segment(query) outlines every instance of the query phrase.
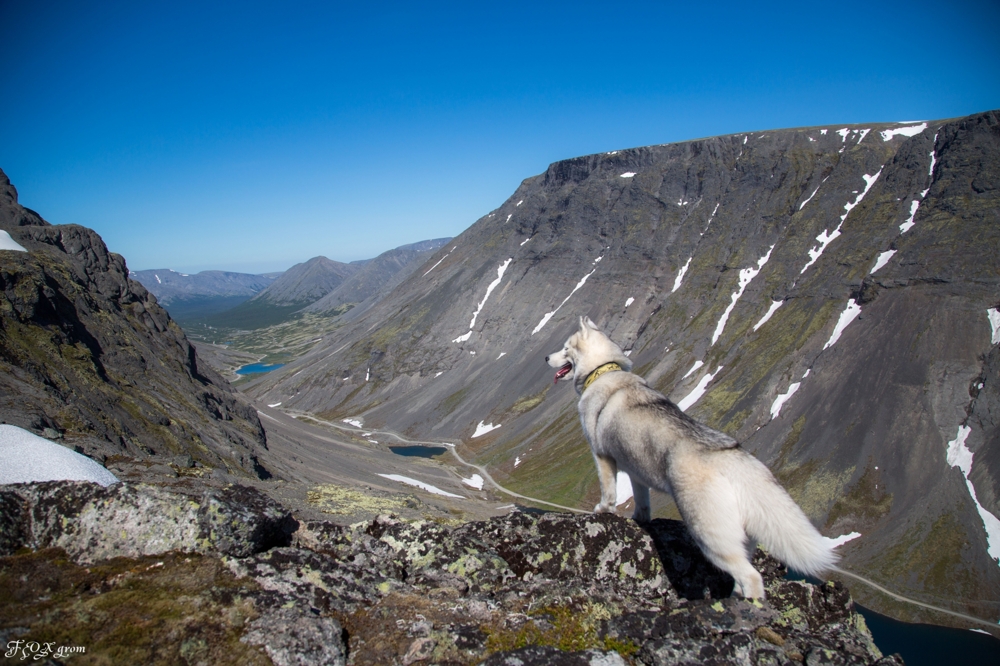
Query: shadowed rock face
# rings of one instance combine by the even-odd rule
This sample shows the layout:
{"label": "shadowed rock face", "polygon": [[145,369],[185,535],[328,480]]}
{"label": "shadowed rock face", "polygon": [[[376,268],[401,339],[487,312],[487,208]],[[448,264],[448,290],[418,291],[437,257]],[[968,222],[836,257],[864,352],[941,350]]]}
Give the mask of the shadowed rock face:
{"label": "shadowed rock face", "polygon": [[[31,635],[32,640],[84,640],[88,653],[153,664],[206,660],[212,663],[341,664],[349,653],[354,664],[416,663],[499,664],[624,664],[623,654],[639,664],[700,663],[777,663],[900,664],[897,658],[881,658],[844,587],[835,582],[820,586],[783,580],[784,568],[758,550],[755,563],[764,573],[769,599],[759,603],[728,597],[734,582],[705,561],[680,522],[656,520],[647,532],[619,516],[530,515],[522,513],[451,527],[425,522],[406,523],[388,515],[347,527],[323,521],[298,524],[279,506],[252,488],[209,489],[184,482],[166,486],[120,484],[108,489],[88,483],[56,482],[0,487],[0,517],[6,529],[0,560],[0,583],[11,598],[0,607],[0,630],[10,639]],[[86,518],[95,511],[109,517],[103,527]],[[136,620],[144,623],[141,633],[128,629]]]}
{"label": "shadowed rock face", "polygon": [[[251,389],[267,402],[329,418],[363,418],[366,427],[392,429],[417,439],[462,441],[464,455],[488,466],[495,479],[516,491],[565,505],[592,506],[598,497],[597,478],[576,417],[576,396],[567,385],[552,386],[552,372],[542,360],[576,330],[578,315],[589,315],[628,352],[637,372],[678,403],[701,385],[707,390],[687,412],[732,436],[767,463],[825,535],[862,534],[841,548],[845,566],[899,592],[995,621],[1000,617],[1000,567],[989,553],[986,531],[962,473],[945,458],[962,425],[971,428],[965,444],[974,455],[970,478],[985,509],[999,515],[995,353],[987,311],[1000,303],[1000,112],[990,112],[964,118],[906,125],[880,124],[754,132],[582,157],[552,164],[545,173],[525,180],[509,199],[443,248],[391,294],[304,357]],[[886,599],[866,597],[864,602],[898,616],[904,611]],[[473,439],[479,423],[502,426]],[[653,507],[665,515],[670,506],[657,498]]]}
{"label": "shadowed rock face", "polygon": [[123,455],[131,458],[169,460],[187,456],[203,466],[241,474],[267,475],[257,461],[257,451],[267,446],[256,412],[210,368],[199,363],[196,354],[181,330],[145,288],[130,279],[123,257],[109,252],[100,237],[91,230],[75,225],[51,225],[17,204],[16,191],[0,171],[0,226],[28,252],[0,251],[0,421],[57,437],[103,462],[108,456]]}

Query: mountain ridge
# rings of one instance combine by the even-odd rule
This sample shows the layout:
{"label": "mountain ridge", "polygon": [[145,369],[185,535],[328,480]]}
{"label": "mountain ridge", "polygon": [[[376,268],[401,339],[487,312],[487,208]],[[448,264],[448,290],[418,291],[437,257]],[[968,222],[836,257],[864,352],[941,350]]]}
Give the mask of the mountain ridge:
{"label": "mountain ridge", "polygon": [[98,234],[79,225],[53,225],[17,203],[17,191],[0,170],[0,225],[25,251],[0,250],[0,420],[61,441],[102,462],[178,462],[185,469],[200,465],[199,473],[214,469],[242,476],[269,476],[257,458],[266,448],[265,434],[254,409],[209,367],[199,362],[196,352],[175,322],[140,283],[130,280],[124,258],[109,252]]}

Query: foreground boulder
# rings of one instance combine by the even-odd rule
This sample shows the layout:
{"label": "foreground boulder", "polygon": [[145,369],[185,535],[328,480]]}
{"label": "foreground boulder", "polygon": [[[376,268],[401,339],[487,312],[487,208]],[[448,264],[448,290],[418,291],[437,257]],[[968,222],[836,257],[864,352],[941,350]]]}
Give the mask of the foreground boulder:
{"label": "foreground boulder", "polygon": [[85,483],[60,482],[0,487],[4,558],[0,558],[0,585],[12,595],[0,608],[0,633],[10,639],[76,642],[91,654],[146,663],[346,664],[456,664],[841,664],[899,664],[899,658],[881,656],[843,585],[785,581],[782,565],[758,551],[755,563],[764,575],[769,597],[763,602],[730,597],[733,581],[706,562],[680,522],[656,520],[647,531],[616,515],[514,514],[455,526],[385,517],[346,526],[323,521],[296,523],[287,511],[255,489],[238,486],[217,489],[120,484],[107,488]]}
{"label": "foreground boulder", "polygon": [[182,493],[182,485],[169,490],[154,485],[122,483],[107,487],[85,482],[46,482],[8,486],[0,491],[2,513],[11,523],[11,534],[21,534],[20,539],[7,539],[0,554],[9,554],[18,548],[61,548],[76,562],[85,564],[117,557],[136,557],[176,551],[221,554],[244,557],[288,542],[295,523],[289,513],[265,495],[249,487],[236,486],[215,490],[194,488]]}

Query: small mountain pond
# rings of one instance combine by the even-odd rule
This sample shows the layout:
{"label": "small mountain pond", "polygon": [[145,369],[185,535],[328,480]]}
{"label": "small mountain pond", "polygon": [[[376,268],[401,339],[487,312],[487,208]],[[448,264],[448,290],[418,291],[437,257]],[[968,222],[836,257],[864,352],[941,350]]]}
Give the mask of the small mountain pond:
{"label": "small mountain pond", "polygon": [[399,455],[410,457],[415,457],[432,458],[436,456],[444,454],[448,448],[441,446],[428,446],[414,445],[412,446],[393,446],[389,447],[392,452]]}
{"label": "small mountain pond", "polygon": [[286,364],[274,364],[270,365],[258,363],[243,366],[236,371],[236,374],[240,375],[244,375],[266,373],[283,367]]}

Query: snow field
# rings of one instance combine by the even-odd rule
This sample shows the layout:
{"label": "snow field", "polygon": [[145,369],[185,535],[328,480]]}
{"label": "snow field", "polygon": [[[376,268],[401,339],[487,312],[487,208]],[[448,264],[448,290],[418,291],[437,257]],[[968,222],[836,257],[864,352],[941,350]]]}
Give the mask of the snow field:
{"label": "snow field", "polygon": [[16,426],[3,424],[0,428],[0,485],[8,484],[66,480],[95,482],[105,487],[119,482],[114,475],[95,461],[58,444]]}
{"label": "snow field", "polygon": [[849,299],[846,308],[841,314],[831,336],[823,348],[823,350],[833,346],[839,339],[845,329],[851,323],[861,314],[861,308],[854,299]]}
{"label": "snow field", "polygon": [[916,125],[881,131],[880,133],[884,142],[888,142],[893,138],[898,135],[909,137],[913,137],[927,129],[927,122]]}
{"label": "snow field", "polygon": [[476,438],[488,433],[493,430],[500,428],[502,424],[486,424],[482,421],[480,421],[474,433],[471,437]]}
{"label": "snow field", "polygon": [[687,271],[694,256],[688,258],[687,262],[684,265],[680,270],[675,280],[671,293],[676,292],[680,287],[682,283],[683,278]]}
{"label": "snow field", "polygon": [[829,537],[821,537],[827,542],[831,548],[835,548],[839,546],[862,536],[860,532],[852,532],[852,533],[833,538]]}
{"label": "snow field", "polygon": [[1000,310],[997,308],[992,308],[987,310],[987,315],[991,330],[991,344],[996,344],[1000,343]]}
{"label": "snow field", "polygon": [[474,489],[478,490],[482,490],[484,486],[484,480],[482,476],[478,474],[473,474],[471,478],[468,479],[462,478],[462,482],[467,485]]}
{"label": "snow field", "polygon": [[765,324],[782,305],[783,305],[784,301],[773,301],[772,302],[767,312],[754,326],[752,330],[756,331]]}
{"label": "snow field", "polygon": [[802,382],[796,382],[789,385],[788,390],[783,394],[779,394],[773,402],[770,409],[771,418],[772,420],[778,417],[781,409],[785,402],[792,397],[796,391],[800,388]]}
{"label": "snow field", "polygon": [[509,266],[513,258],[509,258],[499,266],[497,271],[498,275],[496,279],[491,282],[488,286],[485,294],[483,300],[479,302],[478,306],[472,317],[469,327],[469,331],[465,334],[453,340],[456,344],[469,340],[478,315],[482,310],[493,290],[499,285],[508,266]]}
{"label": "snow field", "polygon": [[739,282],[738,289],[731,296],[731,302],[724,312],[719,321],[711,341],[711,345],[715,344],[721,335],[732,311],[743,294],[746,288],[759,273],[770,257],[775,245],[772,245],[764,256],[758,259],[756,268],[752,267],[741,270],[739,274]]}
{"label": "snow field", "polygon": [[871,270],[869,274],[873,274],[880,269],[886,265],[890,259],[896,252],[896,250],[888,250],[888,251],[881,253],[878,257],[875,264]]}
{"label": "snow field", "polygon": [[585,284],[587,280],[596,270],[596,268],[581,279],[570,293],[560,304],[555,310],[544,315],[542,319],[536,327],[532,331],[531,335],[533,335],[541,330],[548,322],[570,298],[571,296]]}
{"label": "snow field", "polygon": [[987,537],[989,556],[1000,564],[1000,520],[982,506],[978,500],[975,488],[969,477],[971,473],[974,454],[966,445],[966,441],[972,429],[967,426],[959,426],[956,438],[948,443],[946,460],[949,465],[960,469],[971,497],[983,522]]}
{"label": "snow field", "polygon": [[620,506],[633,497],[633,490],[630,477],[627,473],[619,470],[616,476],[616,506]]}
{"label": "snow field", "polygon": [[462,496],[444,491],[432,485],[404,476],[396,474],[378,474],[378,476],[394,481],[419,488],[436,495],[448,497],[466,499]]}
{"label": "snow field", "polygon": [[867,185],[863,191],[859,193],[854,202],[847,202],[844,207],[847,211],[841,216],[839,225],[831,232],[825,229],[816,239],[820,243],[808,251],[810,259],[801,270],[799,274],[804,274],[807,269],[816,262],[831,242],[841,235],[840,230],[849,214],[864,198],[878,179],[882,170],[881,168],[873,177],[867,174],[862,175]]}
{"label": "snow field", "polygon": [[721,370],[724,366],[719,366],[714,373],[706,374],[699,382],[693,390],[678,403],[678,407],[685,412],[699,400],[707,391],[707,386]]}

